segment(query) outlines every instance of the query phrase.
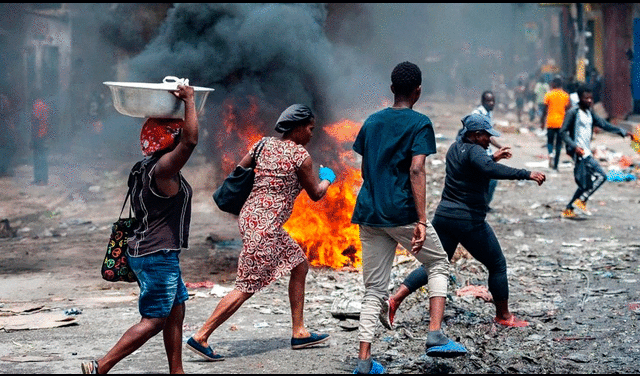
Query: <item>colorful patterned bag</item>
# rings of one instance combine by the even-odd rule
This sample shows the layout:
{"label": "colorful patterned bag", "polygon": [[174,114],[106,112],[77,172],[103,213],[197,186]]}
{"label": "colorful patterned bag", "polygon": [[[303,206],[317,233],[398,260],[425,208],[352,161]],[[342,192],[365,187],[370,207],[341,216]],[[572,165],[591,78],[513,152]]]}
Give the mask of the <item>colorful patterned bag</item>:
{"label": "colorful patterned bag", "polygon": [[[123,281],[124,282],[136,282],[137,278],[134,273],[129,267],[127,254],[128,248],[128,237],[132,235],[134,230],[137,226],[137,222],[132,213],[131,205],[129,205],[129,218],[122,218],[122,213],[127,202],[130,198],[131,192],[131,184],[129,184],[129,189],[118,220],[112,226],[112,230],[106,253],[101,270],[102,278],[108,281],[113,282]],[[131,182],[131,175],[129,181]]]}

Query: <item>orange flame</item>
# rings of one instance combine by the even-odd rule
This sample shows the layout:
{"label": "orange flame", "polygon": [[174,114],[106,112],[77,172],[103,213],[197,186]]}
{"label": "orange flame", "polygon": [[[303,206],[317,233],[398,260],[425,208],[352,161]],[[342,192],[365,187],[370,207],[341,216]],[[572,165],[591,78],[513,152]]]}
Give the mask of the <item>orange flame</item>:
{"label": "orange flame", "polygon": [[222,128],[216,137],[218,150],[222,152],[221,162],[223,171],[227,173],[231,172],[236,165],[254,143],[260,140],[262,136],[256,129],[260,129],[263,123],[260,119],[260,113],[256,98],[248,96],[249,104],[246,109],[239,111],[231,98],[225,99],[222,105]]}
{"label": "orange flame", "polygon": [[[360,170],[352,166],[352,158],[353,154],[349,149],[339,152],[342,161],[335,171],[337,176],[336,180],[329,188],[324,198],[317,202],[313,202],[304,191],[297,198],[292,215],[283,227],[303,248],[312,266],[328,266],[334,268],[349,266],[357,267],[361,265],[361,248],[357,225],[350,223],[357,196],[357,190],[361,185],[362,179]],[[361,124],[348,120],[343,120],[337,123],[324,127],[325,132],[343,145],[350,146],[358,132]]]}

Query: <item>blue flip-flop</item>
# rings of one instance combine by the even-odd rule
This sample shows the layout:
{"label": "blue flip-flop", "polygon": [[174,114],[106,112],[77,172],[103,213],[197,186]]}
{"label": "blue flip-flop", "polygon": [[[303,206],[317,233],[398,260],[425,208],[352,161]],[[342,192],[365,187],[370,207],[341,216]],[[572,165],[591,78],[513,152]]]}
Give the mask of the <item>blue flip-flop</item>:
{"label": "blue flip-flop", "polygon": [[186,347],[202,357],[210,361],[219,361],[224,360],[224,356],[221,355],[214,352],[210,346],[206,347],[201,345],[191,337],[186,343]]}
{"label": "blue flip-flop", "polygon": [[302,338],[291,338],[291,349],[301,349],[318,344],[322,343],[326,341],[330,338],[330,334],[321,334],[311,333],[310,337]]}
{"label": "blue flip-flop", "polygon": [[431,346],[426,349],[426,355],[432,357],[438,357],[451,358],[461,356],[466,354],[467,352],[466,348],[463,345],[449,339],[449,340],[446,344],[442,345]]}
{"label": "blue flip-flop", "polygon": [[[372,366],[370,371],[369,374],[384,374],[385,372],[385,370],[383,366],[378,362],[374,360],[372,360]],[[353,374],[359,374],[357,366],[356,368],[353,372]]]}

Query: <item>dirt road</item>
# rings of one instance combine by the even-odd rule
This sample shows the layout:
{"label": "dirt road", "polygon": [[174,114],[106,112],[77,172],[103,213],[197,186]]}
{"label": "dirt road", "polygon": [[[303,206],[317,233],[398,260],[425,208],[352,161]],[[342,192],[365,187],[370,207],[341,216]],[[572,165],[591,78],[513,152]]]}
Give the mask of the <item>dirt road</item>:
{"label": "dirt road", "polygon": [[[535,133],[535,123],[530,131],[513,126],[503,128],[502,144],[512,145],[514,157],[504,164],[546,172],[548,181],[540,188],[532,182],[500,181],[488,220],[493,225],[508,260],[512,310],[533,324],[527,328],[501,328],[492,323],[493,305],[472,296],[456,296],[456,291],[467,285],[486,285],[486,272],[478,262],[464,257],[453,263],[443,330],[468,348],[469,355],[454,359],[430,359],[423,354],[429,315],[424,290],[409,297],[398,312],[395,331],[379,328],[372,353],[392,373],[640,373],[640,335],[638,329],[640,293],[638,279],[640,272],[640,231],[637,218],[640,201],[638,181],[607,182],[590,201],[593,215],[583,220],[562,220],[559,215],[575,189],[571,167],[564,155],[558,173],[545,168],[545,138]],[[87,165],[70,159],[71,153],[53,156],[48,187],[30,186],[32,174],[28,160],[17,168],[14,178],[0,178],[0,219],[8,219],[16,237],[0,238],[0,340],[0,373],[78,373],[81,362],[102,356],[139,317],[137,311],[137,285],[103,282],[98,268],[105,251],[111,223],[116,219],[124,194],[125,177],[131,162],[115,159]],[[186,373],[352,373],[357,353],[357,320],[340,320],[331,313],[334,301],[362,297],[361,275],[358,270],[315,268],[308,273],[305,318],[309,329],[331,333],[332,338],[327,344],[304,350],[290,350],[290,322],[286,277],[254,296],[212,336],[211,343],[227,358],[224,362],[206,363],[186,349],[183,355]],[[191,248],[181,256],[183,274],[192,287],[184,327],[185,340],[200,326],[220,299],[213,292],[231,288],[240,247],[235,218],[219,212],[212,203],[212,170],[200,155],[187,166],[184,175],[194,188]],[[432,213],[441,193],[445,152],[459,126],[459,120],[471,105],[426,102],[420,109],[434,120],[439,139],[439,153],[429,157],[429,207]],[[161,336],[157,336],[115,367],[111,373],[168,373]],[[603,166],[615,165],[621,154],[629,157],[639,166],[640,160],[627,141],[609,134],[598,134],[593,144],[605,146]],[[401,253],[397,257],[390,289],[395,288],[416,264]],[[495,114],[497,120],[513,121],[510,114]]]}

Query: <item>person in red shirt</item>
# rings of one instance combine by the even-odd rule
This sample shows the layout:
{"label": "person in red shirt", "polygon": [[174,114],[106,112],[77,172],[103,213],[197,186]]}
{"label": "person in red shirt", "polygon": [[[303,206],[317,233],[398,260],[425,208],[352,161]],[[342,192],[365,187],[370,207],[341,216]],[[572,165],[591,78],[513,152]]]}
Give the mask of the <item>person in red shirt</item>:
{"label": "person in red shirt", "polygon": [[547,128],[547,148],[549,156],[549,167],[557,171],[562,145],[562,139],[560,136],[560,131],[566,111],[571,107],[570,97],[568,93],[562,89],[562,79],[556,76],[551,83],[551,90],[545,94],[542,111],[542,115],[540,120],[542,129]]}
{"label": "person in red shirt", "polygon": [[48,105],[40,95],[36,95],[32,103],[31,124],[31,147],[34,153],[33,167],[34,171],[34,179],[33,183],[37,185],[48,185],[48,151],[47,142],[49,131],[50,110]]}

